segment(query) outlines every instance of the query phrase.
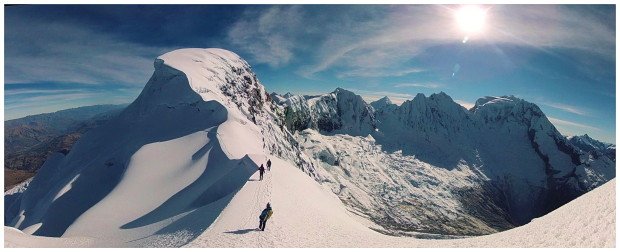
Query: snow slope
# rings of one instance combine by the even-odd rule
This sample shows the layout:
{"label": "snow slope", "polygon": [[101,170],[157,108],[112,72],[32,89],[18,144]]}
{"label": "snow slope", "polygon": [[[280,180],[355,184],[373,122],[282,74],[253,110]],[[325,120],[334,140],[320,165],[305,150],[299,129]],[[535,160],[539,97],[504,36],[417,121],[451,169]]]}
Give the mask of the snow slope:
{"label": "snow slope", "polygon": [[[523,226],[495,234],[470,238],[446,240],[417,239],[412,237],[399,237],[385,235],[368,228],[369,224],[345,209],[344,205],[331,193],[285,161],[272,157],[273,165],[271,172],[268,172],[264,181],[249,181],[231,201],[214,224],[186,247],[615,247],[615,179],[556,210]],[[274,213],[268,223],[265,231],[257,231],[258,216],[267,202],[271,203]]]}
{"label": "snow slope", "polygon": [[[326,188],[322,187],[311,178],[289,163],[274,157],[270,157],[273,163],[271,171],[266,173],[264,181],[257,181],[258,177],[256,172],[231,200],[211,226],[193,241],[185,246],[190,247],[615,247],[615,199],[615,183],[615,179],[556,210],[523,226],[508,231],[480,237],[446,240],[418,239],[411,237],[398,237],[385,235],[368,228],[369,224],[345,209],[344,205]],[[29,236],[13,229],[5,227],[5,247],[103,246],[99,242],[77,237],[57,239]],[[274,213],[264,232],[257,231],[258,215],[268,201],[273,205]],[[160,242],[174,240],[183,234],[163,235],[156,240]],[[147,246],[161,245],[160,243],[140,244]]]}
{"label": "snow slope", "polygon": [[18,229],[10,227],[5,226],[3,231],[4,233],[4,248],[56,248],[79,247],[89,247],[93,246],[94,242],[91,238],[58,238],[50,237],[34,236],[24,233]]}
{"label": "snow slope", "polygon": [[[182,49],[162,55],[155,61],[155,72],[138,98],[108,124],[84,136],[67,156],[59,154],[48,160],[24,192],[11,197],[11,208],[5,211],[5,223],[37,235],[63,237],[86,236],[107,241],[111,244],[124,244],[128,246],[139,246],[143,243],[155,243],[150,236],[157,234],[185,233],[185,238],[161,246],[177,246],[190,240],[208,227],[228,201],[257,168],[256,158],[264,155],[265,143],[261,135],[262,129],[254,123],[267,105],[263,86],[258,83],[248,64],[235,54],[221,49]],[[206,213],[210,216],[196,219],[194,215]]]}
{"label": "snow slope", "polygon": [[528,224],[506,231],[490,235],[471,238],[455,241],[452,245],[458,244],[465,247],[475,246],[480,247],[578,247],[582,248],[595,247],[602,247],[611,248],[616,247],[616,178],[587,193],[544,216],[534,219]]}

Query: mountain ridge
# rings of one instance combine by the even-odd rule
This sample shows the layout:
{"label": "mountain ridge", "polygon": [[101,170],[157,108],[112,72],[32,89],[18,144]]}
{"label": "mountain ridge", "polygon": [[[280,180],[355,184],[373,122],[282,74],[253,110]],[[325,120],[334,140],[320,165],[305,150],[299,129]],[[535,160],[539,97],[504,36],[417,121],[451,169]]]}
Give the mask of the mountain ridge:
{"label": "mountain ridge", "polygon": [[[595,157],[588,159],[580,149],[570,143],[552,124],[537,105],[511,95],[496,97],[489,96],[478,99],[474,107],[468,110],[456,103],[444,91],[427,97],[421,93],[399,105],[383,106],[375,110],[375,123],[368,123],[377,129],[363,132],[365,134],[336,131],[310,124],[289,126],[290,131],[302,131],[306,129],[315,129],[324,134],[371,135],[384,151],[391,152],[402,150],[403,154],[412,155],[418,159],[435,166],[452,169],[463,161],[474,166],[481,166],[483,174],[492,178],[487,187],[505,189],[489,189],[505,195],[497,197],[498,207],[511,214],[507,221],[513,225],[522,225],[532,219],[560,206],[615,176],[613,160]],[[292,103],[282,102],[283,105],[294,104],[297,113],[308,118],[316,117],[311,109],[303,110],[312,107],[299,104],[304,99],[299,99]],[[374,109],[372,105],[363,103],[360,97],[360,103],[367,107]],[[530,172],[520,171],[522,167],[529,167]],[[507,161],[510,165],[506,168],[499,168],[506,165]],[[540,184],[530,188],[528,184]],[[504,141],[507,145],[496,144]],[[591,173],[598,174],[594,176],[586,175]],[[289,118],[297,118],[294,114]],[[401,134],[407,131],[411,134]],[[504,215],[499,211],[498,216]]]}

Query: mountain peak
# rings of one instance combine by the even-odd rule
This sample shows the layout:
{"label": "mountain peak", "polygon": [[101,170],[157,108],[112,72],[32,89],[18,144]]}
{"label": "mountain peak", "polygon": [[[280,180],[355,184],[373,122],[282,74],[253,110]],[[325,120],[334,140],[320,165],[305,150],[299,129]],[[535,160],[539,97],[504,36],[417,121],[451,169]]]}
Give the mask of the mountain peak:
{"label": "mountain peak", "polygon": [[376,101],[380,101],[388,104],[392,104],[393,103],[389,97],[388,96],[384,96],[384,97]]}
{"label": "mountain peak", "polygon": [[390,105],[394,104],[393,103],[387,96],[384,96],[384,97],[378,100],[371,102],[370,105],[376,110],[378,110]]}
{"label": "mountain peak", "polygon": [[416,95],[413,100],[426,99],[426,97],[423,93],[420,93],[416,94]]}
{"label": "mountain peak", "polygon": [[568,138],[568,142],[569,141],[576,146],[583,150],[588,152],[596,150],[601,151],[605,150],[610,147],[615,147],[613,144],[602,142],[598,140],[594,139],[587,134],[583,134],[585,135],[577,136],[572,136]]}
{"label": "mountain peak", "polygon": [[343,88],[339,87],[337,88],[332,92],[330,93],[337,94],[342,93],[346,93],[356,95],[353,92]]}
{"label": "mountain peak", "polygon": [[435,93],[429,96],[430,99],[437,100],[446,100],[453,101],[451,97],[442,91],[439,93]]}
{"label": "mountain peak", "polygon": [[[188,81],[181,81],[180,85],[189,85],[195,93],[166,91],[165,87],[149,87],[149,91],[142,93],[150,97],[157,92],[169,92],[158,96],[156,102],[161,104],[180,103],[194,103],[196,93],[205,101],[215,100],[224,104],[234,103],[247,118],[251,119],[255,113],[259,112],[266,103],[268,94],[253,72],[249,64],[238,55],[227,50],[216,48],[190,48],[188,49],[181,49],[166,53],[158,57],[155,64],[157,78],[173,78],[177,76],[184,76]],[[161,81],[156,84],[161,85]]]}

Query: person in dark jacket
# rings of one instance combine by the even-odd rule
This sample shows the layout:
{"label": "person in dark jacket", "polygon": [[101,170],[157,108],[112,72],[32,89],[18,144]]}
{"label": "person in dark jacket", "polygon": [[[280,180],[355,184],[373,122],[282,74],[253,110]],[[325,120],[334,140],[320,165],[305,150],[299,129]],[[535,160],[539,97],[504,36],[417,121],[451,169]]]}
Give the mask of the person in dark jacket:
{"label": "person in dark jacket", "polygon": [[269,159],[267,162],[267,168],[270,172],[271,163],[271,160]]}
{"label": "person in dark jacket", "polygon": [[265,172],[265,169],[262,163],[261,166],[258,168],[260,176],[260,181],[262,181],[264,172]]}
{"label": "person in dark jacket", "polygon": [[272,207],[271,209],[270,203],[267,203],[267,204],[266,208],[262,211],[260,216],[259,217],[259,229],[262,231],[264,231],[267,220],[272,216],[273,212]]}

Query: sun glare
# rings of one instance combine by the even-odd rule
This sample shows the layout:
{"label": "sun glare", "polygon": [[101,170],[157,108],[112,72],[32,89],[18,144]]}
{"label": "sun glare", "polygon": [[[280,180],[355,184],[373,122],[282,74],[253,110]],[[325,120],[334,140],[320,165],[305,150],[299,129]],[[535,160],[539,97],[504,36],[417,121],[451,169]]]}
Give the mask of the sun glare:
{"label": "sun glare", "polygon": [[486,10],[478,6],[468,5],[462,7],[456,11],[456,19],[457,23],[460,28],[465,34],[468,37],[481,32],[484,30],[486,15]]}

